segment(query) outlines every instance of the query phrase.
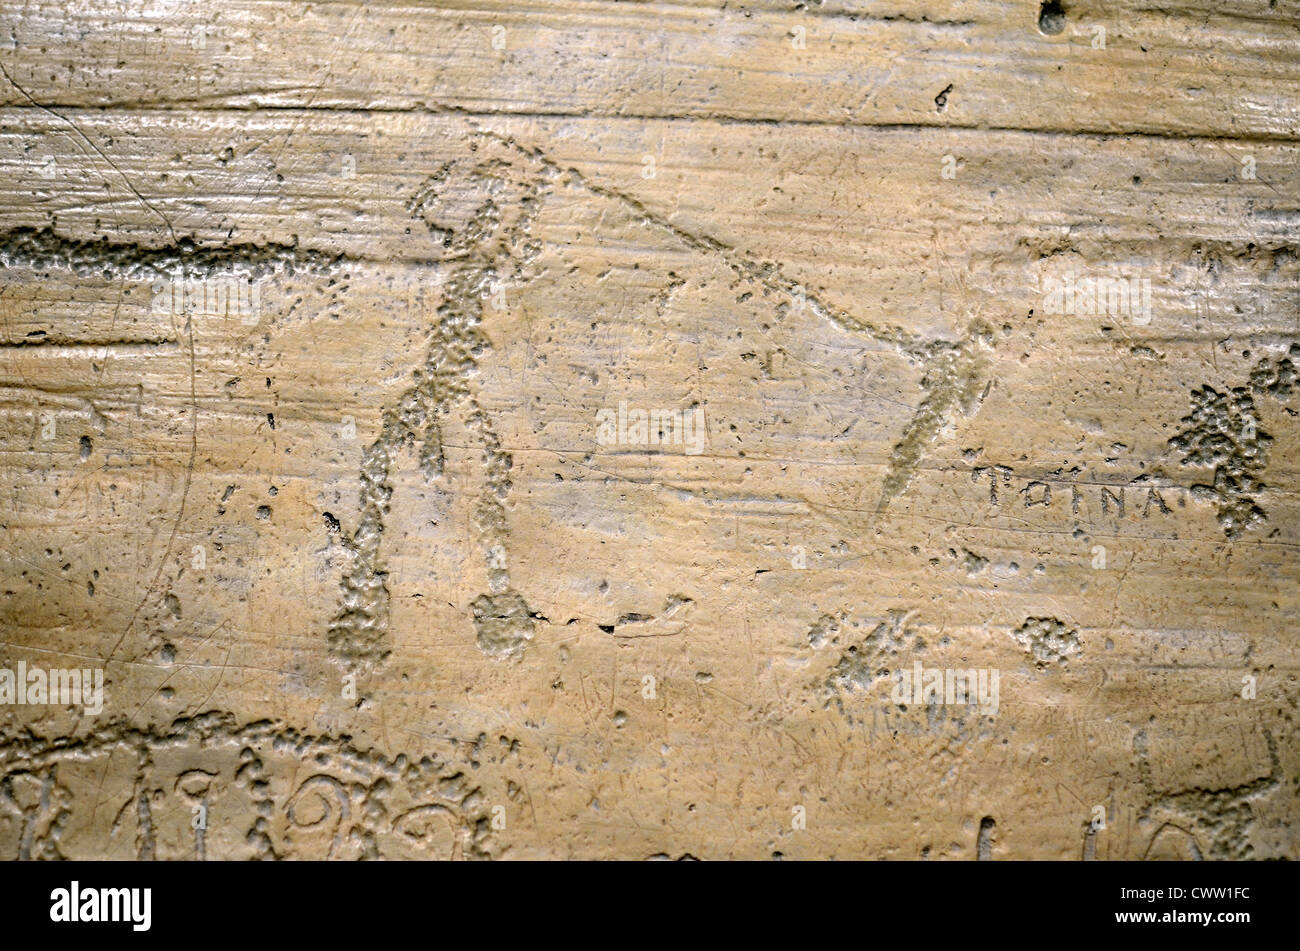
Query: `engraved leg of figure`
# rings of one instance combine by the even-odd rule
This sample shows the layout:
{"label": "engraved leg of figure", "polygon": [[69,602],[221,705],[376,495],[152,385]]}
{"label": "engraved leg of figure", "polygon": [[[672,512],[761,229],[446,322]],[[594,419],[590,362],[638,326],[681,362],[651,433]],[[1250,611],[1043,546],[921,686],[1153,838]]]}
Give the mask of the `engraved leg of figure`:
{"label": "engraved leg of figure", "polygon": [[28,862],[32,857],[32,845],[40,803],[45,784],[40,777],[26,771],[16,771],[5,776],[0,783],[0,801],[19,819],[20,829],[15,859]]}

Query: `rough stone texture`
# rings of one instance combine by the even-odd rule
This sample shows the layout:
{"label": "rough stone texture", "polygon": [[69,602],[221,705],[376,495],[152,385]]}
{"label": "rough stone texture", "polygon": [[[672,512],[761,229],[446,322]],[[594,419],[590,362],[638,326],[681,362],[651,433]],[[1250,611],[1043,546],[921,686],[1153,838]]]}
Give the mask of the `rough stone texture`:
{"label": "rough stone texture", "polygon": [[[0,855],[13,858],[1297,858],[1297,626],[1300,307],[1300,5],[1291,0],[1076,3],[974,2],[541,3],[0,2],[0,596],[0,667],[103,668],[104,711],[69,704],[0,706]],[[997,673],[997,704],[893,693],[917,667]],[[620,407],[703,416],[702,439],[653,444],[663,418],[611,445],[597,420]],[[1053,304],[1051,289],[1117,275],[1136,279],[1129,302]]]}

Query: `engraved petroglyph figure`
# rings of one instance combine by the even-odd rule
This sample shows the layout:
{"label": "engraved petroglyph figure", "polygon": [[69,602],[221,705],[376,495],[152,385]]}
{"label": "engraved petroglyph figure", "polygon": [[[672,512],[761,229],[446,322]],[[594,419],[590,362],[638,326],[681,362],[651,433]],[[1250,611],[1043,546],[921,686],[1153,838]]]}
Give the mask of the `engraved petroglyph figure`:
{"label": "engraved petroglyph figure", "polygon": [[4,843],[9,858],[22,860],[39,859],[57,859],[62,857],[58,847],[58,833],[67,816],[67,807],[70,797],[68,790],[57,782],[57,766],[50,765],[36,773],[21,769],[4,774],[0,781],[0,843]]}
{"label": "engraved petroglyph figure", "polygon": [[[491,834],[480,794],[457,759],[425,753],[416,761],[359,750],[343,739],[309,735],[264,721],[239,727],[230,716],[206,714],[164,730],[135,729],[118,721],[79,744],[31,738],[12,744],[0,780],[0,846],[15,859],[109,857],[140,860],[240,860],[290,857],[319,859],[480,857],[492,850]],[[317,767],[304,776],[304,763]]]}
{"label": "engraved petroglyph figure", "polygon": [[510,587],[503,504],[510,491],[511,454],[503,450],[488,413],[481,405],[471,381],[481,355],[492,346],[482,328],[484,307],[506,304],[506,287],[522,280],[538,250],[529,233],[554,173],[487,139],[478,157],[448,162],[430,176],[408,202],[409,213],[426,227],[445,278],[441,286],[442,299],[433,316],[429,349],[397,405],[383,410],[380,435],[362,454],[360,520],[347,539],[352,563],[343,576],[341,605],[329,632],[330,651],[349,665],[375,664],[386,657],[389,597],[381,542],[393,492],[390,475],[402,456],[411,453],[427,481],[443,476],[445,461],[444,441],[452,410],[462,411],[465,434],[481,448],[482,473],[475,518],[476,546],[487,569],[489,589],[474,602],[474,616],[483,650],[504,655],[516,654],[531,635],[532,619],[524,602]]}
{"label": "engraved petroglyph figure", "polygon": [[[462,470],[454,489],[476,496],[469,541],[475,563],[469,570],[487,586],[456,605],[472,619],[478,647],[492,658],[517,658],[532,637],[539,616],[512,570],[507,506],[520,503],[511,493],[514,458],[502,441],[492,404],[510,403],[512,413],[544,416],[548,405],[513,406],[505,368],[522,350],[544,349],[514,312],[549,310],[552,335],[594,331],[593,352],[606,369],[539,366],[553,393],[575,379],[596,385],[580,438],[596,450],[599,412],[622,404],[606,379],[668,393],[650,416],[692,413],[707,429],[727,424],[708,422],[709,363],[731,361],[743,368],[756,354],[725,349],[685,322],[674,303],[684,294],[702,307],[728,306],[735,325],[777,341],[761,361],[762,379],[773,394],[740,404],[746,431],[796,446],[817,445],[833,426],[884,450],[884,471],[859,467],[869,478],[828,482],[836,504],[800,503],[809,514],[865,530],[913,480],[925,449],[960,412],[972,413],[980,402],[982,354],[992,340],[977,320],[959,340],[931,339],[898,326],[874,326],[821,299],[770,262],[759,261],[713,238],[685,230],[631,198],[499,133],[472,131],[473,156],[443,162],[406,202],[410,215],[424,224],[442,299],[430,319],[429,349],[395,404],[382,409],[378,436],[361,454],[359,518],[343,538],[349,554],[328,639],[332,655],[350,669],[378,665],[392,649],[389,564],[400,541],[389,536],[397,472],[416,467],[429,484],[445,478],[449,448],[473,447],[480,455],[475,487],[465,489]],[[560,276],[576,270],[560,236],[587,225],[616,248],[631,236],[659,252],[651,266],[617,260],[594,277],[576,276],[566,285]],[[612,281],[627,281],[623,307],[592,306],[589,280]],[[685,453],[707,464],[706,445],[724,457],[744,458],[706,431]],[[880,368],[897,378],[884,383],[914,390],[920,403],[912,404],[878,394]],[[648,438],[639,444],[648,465],[659,456],[685,450]],[[860,416],[863,397],[871,407],[869,421],[836,419],[835,414]],[[578,463],[597,476],[609,472],[589,456]],[[610,446],[609,456],[629,457],[636,449]],[[540,432],[555,421],[542,418],[531,427]],[[556,448],[557,455],[572,451],[572,441]]]}

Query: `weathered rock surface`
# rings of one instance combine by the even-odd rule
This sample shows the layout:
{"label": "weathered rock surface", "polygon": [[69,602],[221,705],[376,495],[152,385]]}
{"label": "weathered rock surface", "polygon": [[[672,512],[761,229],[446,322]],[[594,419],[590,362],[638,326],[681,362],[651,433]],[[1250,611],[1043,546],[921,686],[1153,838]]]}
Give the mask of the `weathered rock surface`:
{"label": "weathered rock surface", "polygon": [[1288,0],[1054,5],[1020,2],[490,3],[23,3],[0,1],[0,571],[0,668],[103,670],[102,711],[68,697],[0,704],[0,856],[34,858],[1297,858],[1300,383],[1300,7]]}

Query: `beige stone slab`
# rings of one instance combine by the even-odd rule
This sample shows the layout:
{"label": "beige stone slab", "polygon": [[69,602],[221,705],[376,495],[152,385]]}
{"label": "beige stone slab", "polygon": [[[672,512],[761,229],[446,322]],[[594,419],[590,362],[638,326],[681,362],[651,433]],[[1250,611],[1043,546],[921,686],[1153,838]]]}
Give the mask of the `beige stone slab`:
{"label": "beige stone slab", "polygon": [[[107,3],[3,7],[0,141],[0,666],[103,668],[105,710],[90,717],[76,704],[0,705],[0,854],[13,858],[1063,858],[1295,858],[1297,532],[1294,356],[1300,283],[1293,7],[1072,8],[1063,33],[1045,37],[1030,5],[899,3],[896,8],[581,4],[438,6],[261,3],[193,10]],[[897,700],[892,686],[914,669],[997,673],[997,704]],[[684,426],[698,408],[703,426],[663,445],[634,430],[637,409]],[[611,444],[601,424],[621,407],[634,426]],[[1114,22],[1105,50],[1091,49],[1086,23]],[[807,20],[808,50],[791,50],[788,25]]]}
{"label": "beige stone slab", "polygon": [[709,4],[576,2],[522,5],[480,0],[443,4],[290,3],[244,0],[211,8],[129,3],[23,4],[8,23],[5,104],[142,107],[170,104],[192,110],[218,106],[460,110],[532,114],[715,117],[838,125],[941,125],[1280,139],[1295,138],[1299,75],[1294,55],[1296,4],[1194,2],[1154,8],[1141,2],[1072,4],[1053,34],[1040,31],[1038,4],[904,1],[886,6],[856,2],[807,5],[800,10],[773,1],[723,8]]}

